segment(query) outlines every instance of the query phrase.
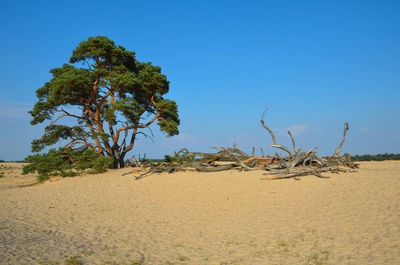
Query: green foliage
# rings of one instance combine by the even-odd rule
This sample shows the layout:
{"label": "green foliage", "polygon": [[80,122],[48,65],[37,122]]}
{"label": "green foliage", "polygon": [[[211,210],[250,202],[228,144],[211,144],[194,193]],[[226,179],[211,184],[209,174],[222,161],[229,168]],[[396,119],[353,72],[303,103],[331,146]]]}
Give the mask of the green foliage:
{"label": "green foliage", "polygon": [[5,176],[3,172],[0,172],[0,178],[6,177]]}
{"label": "green foliage", "polygon": [[352,161],[375,161],[394,160],[400,160],[400,154],[396,154],[390,153],[392,154],[386,153],[385,154],[381,154],[371,155],[367,154],[361,155],[357,155],[351,156]]}
{"label": "green foliage", "polygon": [[[120,159],[133,148],[136,134],[156,121],[161,131],[170,136],[179,134],[178,126],[180,122],[178,115],[178,108],[175,102],[163,97],[169,90],[169,82],[159,66],[155,66],[150,62],[140,62],[136,60],[135,53],[117,45],[105,36],[89,37],[78,45],[73,51],[68,64],[51,70],[52,78],[36,91],[38,101],[30,112],[33,118],[31,122],[32,125],[49,122],[42,138],[32,141],[32,152],[38,152],[61,141],[67,141],[76,149],[82,149],[90,148],[100,154]],[[64,119],[75,120],[76,124],[72,126],[61,124]],[[127,137],[128,132],[134,135],[131,137]],[[145,119],[150,119],[146,124]]]}
{"label": "green foliage", "polygon": [[113,163],[113,159],[110,157],[99,156],[99,157],[94,160],[93,162],[92,171],[89,173],[101,173],[105,172],[107,167],[109,166]]}
{"label": "green foliage", "polygon": [[59,175],[65,177],[74,176],[83,170],[90,169],[90,173],[100,173],[105,172],[107,167],[111,165],[114,160],[110,157],[101,156],[89,148],[83,151],[73,151],[63,148],[59,149],[50,149],[48,153],[31,155],[26,158],[28,164],[23,167],[23,174],[34,173],[38,173],[38,181],[41,182],[47,180],[51,176]]}
{"label": "green foliage", "polygon": [[65,150],[61,149],[57,150],[52,148],[48,153],[44,154],[37,154],[26,157],[26,161],[30,164],[23,166],[23,174],[34,173],[38,173],[38,181],[42,181],[47,180],[50,176],[55,175],[60,175],[67,174],[67,172],[71,172],[72,168],[72,164],[65,156],[67,155]]}
{"label": "green foliage", "polygon": [[89,149],[87,149],[80,153],[80,155],[74,158],[76,159],[74,159],[77,163],[77,169],[82,170],[93,167],[93,164],[95,160],[99,158],[98,154]]}

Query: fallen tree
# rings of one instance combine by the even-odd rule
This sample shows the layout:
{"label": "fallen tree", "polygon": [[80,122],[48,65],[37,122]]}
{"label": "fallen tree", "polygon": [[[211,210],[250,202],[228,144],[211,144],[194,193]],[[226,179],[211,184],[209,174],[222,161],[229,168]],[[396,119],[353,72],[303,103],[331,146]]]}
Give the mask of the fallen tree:
{"label": "fallen tree", "polygon": [[[137,180],[154,173],[166,172],[170,173],[182,170],[194,170],[202,172],[213,172],[227,170],[234,168],[241,170],[248,171],[260,170],[264,171],[262,180],[266,180],[290,178],[296,179],[301,176],[310,175],[314,175],[321,178],[328,178],[320,173],[327,172],[337,173],[342,172],[354,172],[358,165],[352,162],[349,154],[340,155],[349,127],[348,123],[345,121],[343,137],[339,145],[335,150],[332,156],[323,157],[317,156],[315,151],[318,147],[305,151],[296,148],[296,144],[293,136],[289,130],[288,134],[292,142],[292,149],[278,143],[273,132],[267,125],[264,120],[264,116],[268,109],[266,109],[262,114],[260,123],[267,131],[271,137],[273,142],[269,147],[278,149],[287,153],[287,156],[279,156],[278,152],[271,156],[270,155],[259,157],[254,156],[254,148],[251,156],[239,149],[235,144],[232,148],[214,147],[219,152],[213,153],[191,152],[185,148],[175,153],[170,162],[166,162],[156,165],[150,165],[146,166],[147,172],[135,177]],[[125,175],[136,171],[132,171],[124,174]]]}

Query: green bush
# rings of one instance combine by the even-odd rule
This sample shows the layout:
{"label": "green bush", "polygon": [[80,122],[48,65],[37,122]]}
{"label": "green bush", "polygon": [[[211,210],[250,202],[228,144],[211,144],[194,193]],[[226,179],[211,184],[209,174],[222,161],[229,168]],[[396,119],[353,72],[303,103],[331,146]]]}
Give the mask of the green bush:
{"label": "green bush", "polygon": [[34,173],[38,173],[38,181],[41,182],[47,180],[51,176],[59,175],[65,177],[74,176],[83,170],[90,169],[89,173],[100,173],[105,172],[107,167],[112,164],[113,160],[111,157],[107,157],[101,156],[92,150],[88,149],[83,151],[74,151],[63,148],[51,149],[48,153],[31,155],[26,158],[26,162],[29,163],[23,167],[23,174]]}
{"label": "green bush", "polygon": [[111,165],[113,163],[113,159],[111,157],[99,156],[94,160],[93,159],[92,172],[97,173],[101,173],[105,172],[107,167]]}

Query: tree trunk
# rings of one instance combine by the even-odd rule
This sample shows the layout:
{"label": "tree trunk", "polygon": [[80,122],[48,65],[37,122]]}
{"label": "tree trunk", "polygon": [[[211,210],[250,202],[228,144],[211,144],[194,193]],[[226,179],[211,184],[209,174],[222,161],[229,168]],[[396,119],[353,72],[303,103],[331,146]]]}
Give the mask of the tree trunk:
{"label": "tree trunk", "polygon": [[119,159],[119,168],[124,168],[125,166],[125,161],[124,160],[125,154],[123,154]]}
{"label": "tree trunk", "polygon": [[113,169],[117,169],[119,164],[119,160],[115,157],[113,157],[114,161],[113,159],[113,163],[111,167]]}
{"label": "tree trunk", "polygon": [[122,154],[116,155],[113,157],[114,159],[112,166],[113,169],[122,168],[126,167],[125,166],[125,162],[124,160],[126,153],[124,152],[120,153]]}

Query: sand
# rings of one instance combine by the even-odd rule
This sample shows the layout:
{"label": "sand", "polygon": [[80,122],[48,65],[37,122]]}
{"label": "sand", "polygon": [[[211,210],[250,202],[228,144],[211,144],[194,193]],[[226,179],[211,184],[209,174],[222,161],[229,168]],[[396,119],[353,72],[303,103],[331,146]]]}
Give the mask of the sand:
{"label": "sand", "polygon": [[[322,179],[312,176],[303,177],[298,181],[292,179],[265,181],[260,180],[262,172],[247,172],[229,171],[214,173],[185,172],[172,174],[155,174],[137,181],[131,175],[121,176],[131,168],[115,170],[102,174],[62,178],[31,186],[32,176],[22,177],[15,173],[0,179],[0,264],[64,264],[67,259],[71,265],[78,260],[86,264],[314,264],[400,264],[400,161],[380,162],[363,162],[358,173],[326,174],[332,178]],[[13,164],[16,173],[20,164]]]}

